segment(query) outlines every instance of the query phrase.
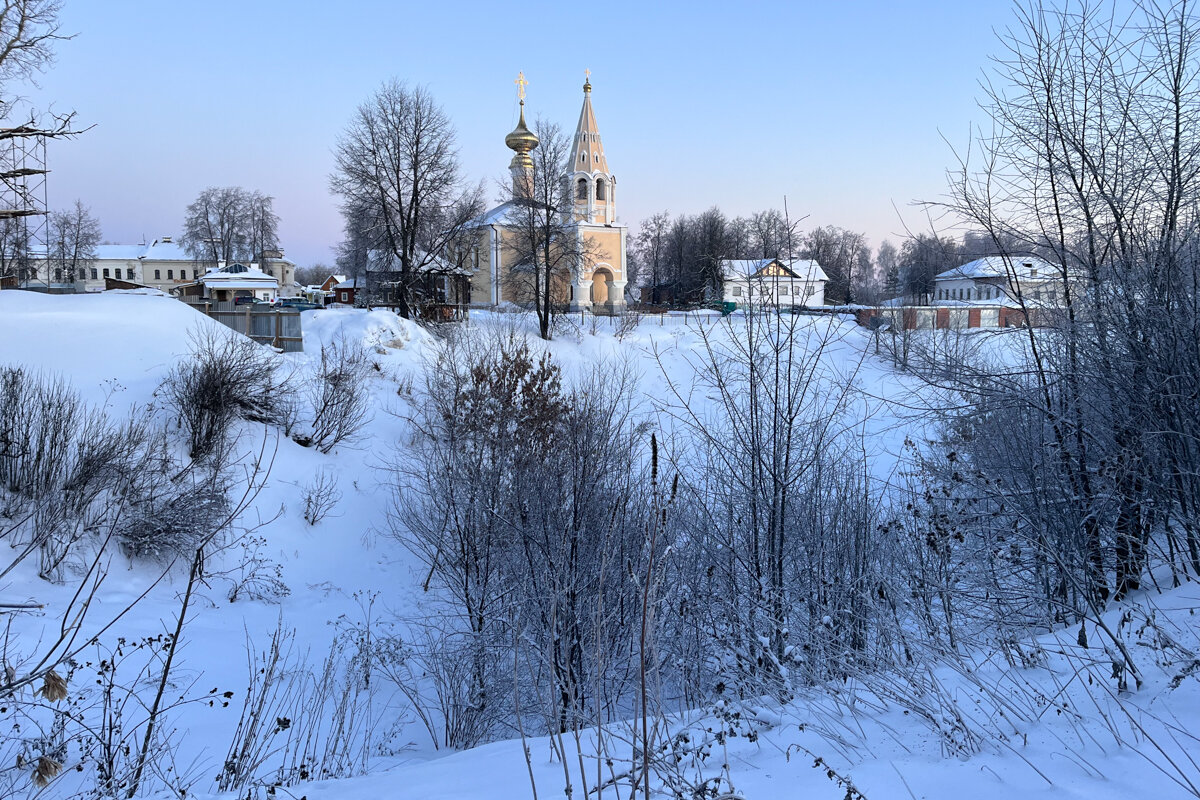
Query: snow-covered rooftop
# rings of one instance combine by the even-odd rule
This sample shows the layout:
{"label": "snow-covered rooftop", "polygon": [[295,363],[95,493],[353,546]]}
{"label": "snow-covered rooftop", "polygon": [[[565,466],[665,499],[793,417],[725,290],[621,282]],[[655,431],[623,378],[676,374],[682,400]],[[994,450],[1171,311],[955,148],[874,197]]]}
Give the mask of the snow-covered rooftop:
{"label": "snow-covered rooftop", "polygon": [[803,280],[816,282],[829,280],[827,276],[817,261],[802,259],[794,259],[790,260],[780,259],[727,259],[722,262],[724,275],[727,280],[737,280],[757,276],[772,264],[777,262],[786,269],[793,273],[794,277]]}
{"label": "snow-covered rooftop", "polygon": [[1054,267],[1043,259],[1029,256],[986,256],[938,274],[934,280],[951,280],[997,278],[1007,278],[1015,276],[1019,280],[1026,280],[1053,277],[1056,273]]}
{"label": "snow-covered rooftop", "polygon": [[507,224],[510,220],[510,214],[515,210],[516,204],[511,201],[507,201],[489,210],[475,220],[473,224],[476,226],[484,226],[494,224]]}
{"label": "snow-covered rooftop", "polygon": [[124,260],[129,261],[139,259],[146,250],[147,246],[143,244],[129,245],[125,244],[103,244],[96,247],[97,258],[101,260]]}
{"label": "snow-covered rooftop", "polygon": [[211,270],[203,275],[198,281],[208,286],[225,289],[248,288],[277,288],[279,284],[275,277],[255,269],[245,269],[237,271]]}

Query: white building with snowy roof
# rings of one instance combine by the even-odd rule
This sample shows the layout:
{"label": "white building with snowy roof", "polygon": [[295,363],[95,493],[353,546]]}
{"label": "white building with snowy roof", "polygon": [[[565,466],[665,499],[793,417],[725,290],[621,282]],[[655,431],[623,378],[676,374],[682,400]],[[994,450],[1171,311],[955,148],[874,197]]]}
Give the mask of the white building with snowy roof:
{"label": "white building with snowy roof", "polygon": [[1030,256],[987,256],[935,275],[932,304],[941,305],[962,303],[977,305],[1005,305],[1016,303],[1019,298],[1028,304],[1054,306],[1062,301],[1064,289],[1061,272],[1045,260]]}
{"label": "white building with snowy roof", "polygon": [[727,259],[722,262],[723,278],[723,302],[736,304],[740,308],[759,306],[819,306],[824,304],[824,292],[828,277],[816,261],[801,259]]}
{"label": "white building with snowy roof", "polygon": [[279,297],[279,283],[275,277],[250,266],[236,263],[218,268],[209,269],[195,281],[190,281],[176,289],[176,294],[200,298],[217,302],[235,301],[239,298],[246,297],[264,301],[273,301]]}
{"label": "white building with snowy roof", "polygon": [[[96,257],[78,276],[63,275],[62,270],[40,265],[39,272],[52,288],[65,291],[96,292],[105,290],[107,278],[155,288],[169,292],[198,280],[215,265],[198,261],[181,245],[167,235],[146,244],[104,244],[96,246]],[[279,296],[293,296],[300,292],[294,281],[295,265],[279,250],[264,251],[261,260],[248,265],[276,278]]]}

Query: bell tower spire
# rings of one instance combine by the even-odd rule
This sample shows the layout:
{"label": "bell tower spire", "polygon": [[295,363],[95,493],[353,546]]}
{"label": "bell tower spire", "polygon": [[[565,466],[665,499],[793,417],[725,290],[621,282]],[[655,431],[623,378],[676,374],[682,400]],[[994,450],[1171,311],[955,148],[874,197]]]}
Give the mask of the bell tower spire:
{"label": "bell tower spire", "polygon": [[529,153],[539,145],[539,138],[527,127],[524,116],[525,87],[529,84],[521,71],[515,83],[518,88],[518,95],[520,107],[520,117],[516,128],[505,137],[505,145],[516,152],[509,166],[513,182],[513,197],[531,197],[533,189],[533,161]]}
{"label": "bell tower spire", "polygon": [[567,171],[574,195],[574,215],[577,220],[595,223],[610,224],[615,220],[615,178],[610,174],[591,99],[590,70],[585,70],[584,97],[580,117],[572,144],[572,162]]}

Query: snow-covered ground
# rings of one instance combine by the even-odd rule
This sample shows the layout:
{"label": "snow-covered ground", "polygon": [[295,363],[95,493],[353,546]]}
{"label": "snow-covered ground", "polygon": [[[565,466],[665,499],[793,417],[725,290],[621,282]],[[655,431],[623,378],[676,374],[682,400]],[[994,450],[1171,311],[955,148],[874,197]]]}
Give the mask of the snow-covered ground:
{"label": "snow-covered ground", "polygon": [[[1074,629],[1023,643],[1033,666],[1012,666],[997,658],[966,665],[927,665],[927,695],[917,709],[862,687],[846,686],[777,708],[764,707],[756,741],[734,736],[710,756],[727,765],[731,782],[745,798],[848,797],[840,775],[867,798],[1194,797],[1200,753],[1200,689],[1194,676],[1171,688],[1184,648],[1196,652],[1195,616],[1200,590],[1195,584],[1142,593],[1107,614],[1110,626],[1142,627],[1146,681],[1139,691],[1117,696],[1108,677],[1111,657],[1079,647]],[[432,333],[385,311],[333,309],[304,312],[305,353],[286,357],[303,370],[323,343],[342,336],[366,343],[376,364],[373,417],[359,440],[325,455],[261,426],[243,425],[240,447],[270,454],[270,475],[240,524],[253,527],[257,557],[277,566],[290,593],[274,602],[229,599],[226,579],[211,578],[184,629],[181,670],[200,688],[235,692],[230,704],[186,706],[173,715],[176,770],[191,777],[191,797],[215,794],[214,778],[226,756],[247,681],[247,641],[259,652],[278,625],[295,632],[295,649],[319,663],[340,623],[360,623],[374,603],[375,613],[420,608],[420,576],[410,555],[385,533],[390,497],[384,465],[407,440],[413,393],[425,360],[437,356]],[[189,332],[217,324],[162,294],[129,292],[63,297],[0,291],[0,365],[15,364],[65,377],[85,398],[114,412],[157,413],[155,391],[172,365],[189,352]],[[404,723],[389,733],[367,776],[297,785],[287,791],[310,798],[418,797],[427,800],[529,797],[530,778],[520,740],[500,742],[459,753],[435,751],[417,721],[396,705],[378,718]],[[553,355],[569,377],[598,363],[630,364],[648,414],[677,387],[688,388],[706,336],[729,336],[718,315],[645,319],[632,331],[611,319],[583,319],[543,345],[527,315],[472,313],[472,328],[514,327]],[[895,467],[906,434],[919,437],[919,384],[873,353],[871,334],[837,317],[804,319],[803,334],[827,341],[825,368],[856,386],[855,411],[876,477],[885,481]],[[27,642],[50,634],[72,588],[47,584],[27,562],[0,583],[0,598],[45,603],[45,615],[21,617],[16,624]],[[184,574],[178,569],[117,623],[105,638],[148,636],[173,627]],[[103,620],[154,583],[155,566],[114,558],[90,618]],[[330,517],[311,527],[302,519],[302,489],[322,474],[333,476],[342,497]],[[564,776],[545,739],[532,739],[528,745],[539,798],[560,796]]]}

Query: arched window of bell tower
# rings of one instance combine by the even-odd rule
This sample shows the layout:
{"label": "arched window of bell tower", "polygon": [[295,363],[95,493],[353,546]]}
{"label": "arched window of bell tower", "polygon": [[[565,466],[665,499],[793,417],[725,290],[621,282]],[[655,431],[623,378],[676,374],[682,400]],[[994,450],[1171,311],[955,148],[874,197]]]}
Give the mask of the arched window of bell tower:
{"label": "arched window of bell tower", "polygon": [[588,199],[588,187],[586,178],[580,178],[576,184],[576,200],[585,201]]}
{"label": "arched window of bell tower", "polygon": [[596,198],[598,201],[602,201],[606,200],[606,186],[603,179],[597,179],[596,184]]}

